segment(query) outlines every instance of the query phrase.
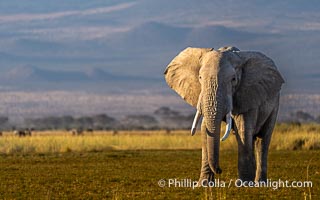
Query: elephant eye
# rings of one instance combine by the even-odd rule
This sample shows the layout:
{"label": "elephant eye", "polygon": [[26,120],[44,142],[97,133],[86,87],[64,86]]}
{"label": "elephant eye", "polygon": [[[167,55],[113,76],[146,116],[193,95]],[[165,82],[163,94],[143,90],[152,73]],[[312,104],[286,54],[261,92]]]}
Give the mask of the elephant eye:
{"label": "elephant eye", "polygon": [[237,81],[236,82],[236,77],[234,77],[231,79],[231,83],[234,85],[235,85]]}
{"label": "elephant eye", "polygon": [[202,79],[201,75],[200,77],[199,75],[199,79]]}

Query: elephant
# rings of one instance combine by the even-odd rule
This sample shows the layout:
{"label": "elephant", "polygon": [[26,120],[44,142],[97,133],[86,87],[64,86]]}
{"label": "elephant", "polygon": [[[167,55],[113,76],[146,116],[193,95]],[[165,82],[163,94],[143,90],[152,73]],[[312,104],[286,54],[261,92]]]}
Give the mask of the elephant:
{"label": "elephant", "polygon": [[[248,51],[240,51],[237,47],[227,46],[216,50],[212,48],[196,48],[188,47],[178,54],[169,64],[164,73],[167,84],[189,104],[197,109],[190,133],[194,135],[196,131],[196,127],[202,116],[201,131],[202,155],[201,169],[199,182],[206,183],[214,180],[214,175],[222,173],[219,163],[219,158],[220,142],[225,140],[232,130],[236,138],[238,146],[238,180],[245,181],[267,181],[267,163],[269,146],[273,130],[278,113],[280,90],[284,80],[273,61],[268,57],[260,52]],[[220,141],[220,127],[222,121],[226,121],[226,131]]]}

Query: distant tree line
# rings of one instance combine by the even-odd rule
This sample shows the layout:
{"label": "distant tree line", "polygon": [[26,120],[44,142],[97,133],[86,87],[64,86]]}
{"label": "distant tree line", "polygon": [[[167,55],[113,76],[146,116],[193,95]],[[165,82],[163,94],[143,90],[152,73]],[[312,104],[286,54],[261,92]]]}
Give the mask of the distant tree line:
{"label": "distant tree line", "polygon": [[[112,117],[105,114],[101,114],[90,116],[75,117],[70,115],[62,116],[53,116],[37,118],[26,118],[24,121],[23,127],[16,127],[10,123],[8,117],[0,116],[0,130],[19,129],[19,128],[39,130],[73,130],[71,129],[80,130],[128,130],[165,129],[169,130],[176,129],[190,129],[194,115],[184,115],[168,107],[160,107],[151,114],[147,115],[127,115],[118,119]],[[320,123],[320,114],[317,118],[308,113],[301,111],[297,111],[291,114],[291,119],[285,122],[296,123],[304,123],[313,122]]]}
{"label": "distant tree line", "polygon": [[53,116],[38,118],[26,118],[25,121],[26,126],[28,126],[38,130],[53,130],[62,129],[66,130],[77,129],[83,129],[83,130],[87,129],[106,130],[113,129],[118,122],[117,121],[117,120],[105,114],[98,114],[100,115],[89,116],[85,116],[76,118],[72,116],[66,115],[68,116],[60,116],[62,117]]}
{"label": "distant tree line", "polygon": [[154,111],[154,113],[147,115],[148,114],[134,115],[127,115],[118,119],[111,117],[106,114],[102,114],[90,116],[74,117],[69,115],[60,117],[54,116],[38,118],[25,118],[25,126],[38,130],[57,130],[55,129],[66,130],[76,129],[79,130],[130,130],[135,129],[135,130],[158,129],[185,129],[190,128],[194,115],[182,115],[177,111],[175,111],[167,107],[162,107]]}
{"label": "distant tree line", "polygon": [[314,116],[306,112],[299,110],[295,112],[293,112],[292,111],[291,116],[289,120],[287,121],[291,122],[308,123],[320,123],[320,114],[318,117],[314,117]]}

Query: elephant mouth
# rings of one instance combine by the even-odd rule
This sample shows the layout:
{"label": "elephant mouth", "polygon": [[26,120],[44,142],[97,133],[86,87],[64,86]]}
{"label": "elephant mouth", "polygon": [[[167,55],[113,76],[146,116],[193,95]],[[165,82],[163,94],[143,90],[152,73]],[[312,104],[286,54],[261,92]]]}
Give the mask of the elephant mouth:
{"label": "elephant mouth", "polygon": [[[221,139],[219,140],[224,141],[228,138],[228,137],[230,134],[232,126],[232,116],[231,111],[229,111],[226,116],[226,125],[225,132]],[[192,124],[191,133],[192,137],[196,132],[196,128],[198,123],[199,123],[201,116],[201,114],[199,110],[198,109],[196,113]]]}

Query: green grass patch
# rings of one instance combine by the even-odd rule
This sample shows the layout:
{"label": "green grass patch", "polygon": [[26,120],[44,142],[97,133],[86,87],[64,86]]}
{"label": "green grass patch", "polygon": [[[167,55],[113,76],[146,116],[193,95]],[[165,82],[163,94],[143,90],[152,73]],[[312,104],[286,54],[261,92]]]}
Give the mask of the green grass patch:
{"label": "green grass patch", "polygon": [[[128,150],[112,151],[98,152],[83,152],[52,153],[46,154],[41,153],[4,155],[0,155],[0,199],[241,199],[245,198],[276,199],[320,199],[320,151],[271,151],[269,155],[269,179],[276,180],[302,181],[309,180],[313,182],[313,188],[280,188],[275,190],[271,188],[237,188],[233,185],[229,188],[199,188],[159,187],[157,182],[161,179],[167,180],[172,178],[198,180],[201,161],[201,150]],[[217,179],[226,181],[237,179],[237,151],[221,151],[221,165],[223,172]]]}

